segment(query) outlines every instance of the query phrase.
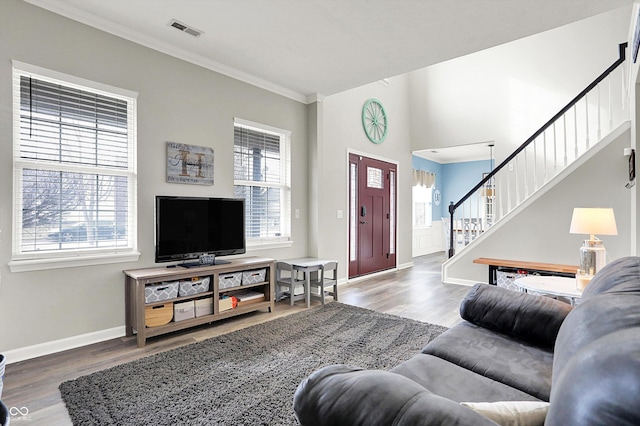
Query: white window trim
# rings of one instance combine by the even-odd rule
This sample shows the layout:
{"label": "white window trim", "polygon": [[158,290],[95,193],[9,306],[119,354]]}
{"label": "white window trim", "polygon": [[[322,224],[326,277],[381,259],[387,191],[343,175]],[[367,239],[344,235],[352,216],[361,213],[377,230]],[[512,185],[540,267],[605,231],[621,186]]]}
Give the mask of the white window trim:
{"label": "white window trim", "polygon": [[[20,112],[14,104],[21,94],[13,92],[12,96],[13,132],[13,164],[12,169],[14,174],[12,228],[12,255],[9,265],[11,272],[22,272],[73,267],[137,261],[140,255],[137,245],[137,155],[136,143],[137,139],[137,118],[134,114],[131,126],[131,137],[134,142],[129,151],[129,166],[127,171],[109,170],[110,174],[117,174],[129,177],[129,191],[132,203],[128,220],[128,229],[132,236],[131,245],[125,248],[111,248],[40,253],[20,253],[21,234],[17,231],[21,222],[17,212],[22,210],[20,203],[21,179],[15,171],[28,167],[37,167],[41,169],[48,169],[47,165],[36,161],[19,158],[20,142]],[[138,93],[124,89],[88,80],[18,61],[12,60],[12,81],[15,77],[15,71],[24,74],[32,74],[39,79],[51,81],[70,87],[75,87],[86,90],[88,88],[97,93],[124,98],[133,103],[135,110]],[[64,165],[56,166],[56,170],[65,169]],[[75,167],[72,171],[79,172],[82,168]],[[95,173],[95,169],[87,168],[91,173]]]}
{"label": "white window trim", "polygon": [[[259,186],[266,187],[275,187],[283,189],[282,194],[283,199],[281,201],[282,211],[287,213],[281,219],[284,229],[288,230],[288,235],[279,237],[247,238],[246,241],[247,250],[250,251],[291,247],[293,243],[292,234],[292,221],[291,207],[292,203],[291,186],[291,131],[259,123],[236,117],[234,117],[234,127],[238,125],[262,132],[271,133],[284,137],[283,146],[280,147],[281,157],[281,175],[285,175],[285,181],[284,185],[272,184],[264,182],[259,183]],[[255,181],[234,180],[233,185],[256,185]]]}

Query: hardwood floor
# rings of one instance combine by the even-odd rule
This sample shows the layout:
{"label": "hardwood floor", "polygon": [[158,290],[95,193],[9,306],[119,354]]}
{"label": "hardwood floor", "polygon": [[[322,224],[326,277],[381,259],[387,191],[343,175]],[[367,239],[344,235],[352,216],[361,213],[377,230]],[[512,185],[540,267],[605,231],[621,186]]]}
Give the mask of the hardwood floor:
{"label": "hardwood floor", "polygon": [[[29,413],[23,418],[11,418],[11,424],[48,425],[71,425],[70,419],[58,389],[59,383],[120,364],[270,320],[306,309],[301,301],[290,307],[288,299],[277,303],[273,313],[256,312],[188,330],[150,339],[145,347],[137,348],[135,337],[124,337],[17,363],[7,365],[2,399],[8,407],[26,407]],[[460,302],[469,289],[465,286],[447,285],[441,282],[441,265],[445,258],[444,252],[415,258],[413,268],[381,274],[339,286],[339,302],[431,323],[439,324],[449,327],[460,321],[458,310]],[[321,301],[312,299],[312,305],[318,305]]]}

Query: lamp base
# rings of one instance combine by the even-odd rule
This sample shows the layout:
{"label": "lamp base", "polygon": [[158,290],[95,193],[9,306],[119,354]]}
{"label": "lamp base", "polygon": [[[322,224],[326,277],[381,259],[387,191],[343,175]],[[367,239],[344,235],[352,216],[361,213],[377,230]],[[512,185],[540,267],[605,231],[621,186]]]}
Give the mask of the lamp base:
{"label": "lamp base", "polygon": [[606,262],[606,251],[601,240],[584,240],[583,245],[580,249],[580,268],[583,274],[589,275],[593,276],[605,266]]}
{"label": "lamp base", "polygon": [[578,271],[576,275],[576,289],[580,290],[584,290],[590,282],[594,275],[590,275],[582,273],[582,271]]}

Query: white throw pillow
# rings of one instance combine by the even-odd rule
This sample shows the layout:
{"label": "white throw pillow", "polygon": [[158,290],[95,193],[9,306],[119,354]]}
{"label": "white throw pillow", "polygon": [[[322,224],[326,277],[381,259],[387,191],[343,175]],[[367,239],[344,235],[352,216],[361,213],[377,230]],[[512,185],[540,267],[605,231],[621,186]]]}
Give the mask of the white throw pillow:
{"label": "white throw pillow", "polygon": [[550,403],[541,401],[502,401],[498,402],[461,402],[460,404],[473,410],[497,423],[502,426],[543,426],[548,409]]}

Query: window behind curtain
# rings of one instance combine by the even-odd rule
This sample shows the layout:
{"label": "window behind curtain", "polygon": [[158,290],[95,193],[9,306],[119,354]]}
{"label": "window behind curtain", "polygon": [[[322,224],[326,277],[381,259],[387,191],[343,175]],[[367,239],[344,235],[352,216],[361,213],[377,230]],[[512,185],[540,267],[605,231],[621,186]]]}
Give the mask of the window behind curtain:
{"label": "window behind curtain", "polygon": [[417,185],[412,187],[413,203],[413,227],[417,228],[432,227],[432,187],[428,187]]}
{"label": "window behind curtain", "polygon": [[289,132],[237,119],[234,125],[234,196],[245,199],[246,217],[246,236],[248,245],[290,240],[290,186],[289,177],[290,171],[289,154]]}
{"label": "window behind curtain", "polygon": [[84,255],[96,256],[96,252],[114,252],[133,251],[135,244],[134,218],[136,177],[135,166],[135,98],[114,94],[16,68],[14,72],[14,120],[17,131],[14,137],[14,260],[24,259],[77,257]]}

